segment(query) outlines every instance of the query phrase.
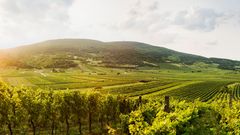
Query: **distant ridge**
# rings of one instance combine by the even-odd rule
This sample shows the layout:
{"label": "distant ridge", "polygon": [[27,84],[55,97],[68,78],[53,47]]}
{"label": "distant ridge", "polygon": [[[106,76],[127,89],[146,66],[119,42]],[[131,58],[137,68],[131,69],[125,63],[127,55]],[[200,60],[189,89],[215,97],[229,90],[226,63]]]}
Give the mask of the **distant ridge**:
{"label": "distant ridge", "polygon": [[180,52],[169,49],[163,47],[153,46],[145,43],[128,41],[103,42],[89,39],[55,39],[24,46],[8,49],[4,52],[15,62],[10,63],[11,66],[21,65],[21,67],[35,67],[47,68],[55,66],[58,67],[56,62],[61,60],[63,64],[66,61],[71,63],[75,66],[80,63],[90,64],[94,64],[98,66],[107,66],[116,67],[126,65],[124,66],[137,67],[150,66],[157,67],[164,63],[178,64],[187,65],[191,65],[198,62],[217,65],[220,69],[226,69],[235,70],[240,66],[240,62],[232,60],[227,59],[213,58],[208,58],[201,56],[190,54]]}

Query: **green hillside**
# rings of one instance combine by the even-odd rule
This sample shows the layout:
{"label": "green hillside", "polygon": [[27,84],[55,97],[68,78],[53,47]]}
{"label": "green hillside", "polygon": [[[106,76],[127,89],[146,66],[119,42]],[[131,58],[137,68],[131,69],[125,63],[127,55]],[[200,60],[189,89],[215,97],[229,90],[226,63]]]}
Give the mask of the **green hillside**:
{"label": "green hillside", "polygon": [[99,66],[112,67],[134,68],[138,67],[165,67],[163,65],[168,65],[166,67],[174,68],[176,65],[181,67],[190,66],[200,62],[206,64],[210,66],[215,65],[222,69],[229,69],[231,70],[236,69],[240,66],[240,62],[231,60],[214,58],[208,58],[200,56],[189,54],[179,52],[165,48],[138,42],[120,41],[122,42],[103,42],[94,40],[82,39],[60,39],[56,40],[51,40],[30,45],[15,48],[11,49],[5,50],[5,54],[11,62],[7,62],[8,65],[31,68],[63,68],[76,67],[80,64],[87,64]]}
{"label": "green hillside", "polygon": [[63,39],[59,40],[53,40],[6,50],[0,51],[0,63],[2,67],[0,71],[0,134],[6,135],[25,134],[60,134],[75,135],[80,134],[87,135],[110,134],[116,135],[139,134],[143,135],[156,134],[197,134],[201,135],[230,134],[240,134],[239,125],[240,76],[240,72],[237,70],[240,65],[238,61],[215,58],[208,58],[195,55],[178,52],[164,48],[136,42],[102,42],[93,40],[73,39]]}

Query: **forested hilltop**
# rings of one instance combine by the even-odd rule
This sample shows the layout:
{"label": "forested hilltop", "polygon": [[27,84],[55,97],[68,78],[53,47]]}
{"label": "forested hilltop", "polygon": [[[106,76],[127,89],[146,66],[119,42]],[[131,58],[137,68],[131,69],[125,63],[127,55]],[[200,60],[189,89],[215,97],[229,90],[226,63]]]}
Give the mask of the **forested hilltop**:
{"label": "forested hilltop", "polygon": [[232,60],[216,58],[208,58],[200,56],[184,53],[179,52],[165,48],[138,42],[121,41],[117,42],[103,42],[94,40],[82,39],[59,39],[55,40],[51,40],[30,45],[9,49],[1,51],[0,60],[2,61],[0,66],[14,66],[20,68],[64,68],[77,67],[82,64],[96,65],[97,66],[125,68],[150,67],[155,67],[162,68],[162,65],[167,65],[172,68],[176,68],[176,64],[181,67],[184,67],[196,64],[197,63],[202,63],[211,67],[216,67],[222,69],[237,70],[240,66],[240,62]]}

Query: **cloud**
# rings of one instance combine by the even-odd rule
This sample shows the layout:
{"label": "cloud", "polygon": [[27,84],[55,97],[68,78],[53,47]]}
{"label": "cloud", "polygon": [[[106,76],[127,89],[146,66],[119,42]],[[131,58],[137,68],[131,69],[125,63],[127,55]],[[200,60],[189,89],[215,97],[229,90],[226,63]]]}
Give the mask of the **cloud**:
{"label": "cloud", "polygon": [[[163,46],[181,51],[199,54],[208,56],[213,55],[234,57],[239,59],[238,53],[240,40],[238,37],[240,30],[240,13],[238,0],[210,0],[203,0],[199,1],[185,0],[181,1],[173,0],[120,0],[118,1],[110,0],[25,0],[0,0],[0,47],[7,47],[17,45],[27,44],[54,38],[89,38],[106,41],[121,40],[131,40]],[[228,48],[230,53],[225,53]],[[226,50],[226,44],[229,45]]]}
{"label": "cloud", "polygon": [[158,1],[155,1],[151,0],[147,2],[139,0],[135,3],[135,5],[130,9],[129,9],[128,13],[125,17],[120,23],[119,28],[120,29],[132,30],[146,33],[147,32],[156,32],[160,29],[162,29],[166,28],[169,22],[168,18],[170,14],[169,12],[159,12],[157,11],[159,7],[157,6],[159,5]]}
{"label": "cloud", "polygon": [[214,30],[224,16],[224,14],[223,13],[219,13],[213,10],[214,9],[200,8],[191,8],[188,10],[181,11],[175,14],[175,18],[174,19],[173,24],[184,27],[185,29],[192,30],[196,30],[208,32]]}
{"label": "cloud", "polygon": [[218,41],[212,41],[205,43],[210,46],[217,46],[218,45]]}
{"label": "cloud", "polygon": [[237,18],[238,18],[238,22],[240,25],[240,12],[239,12]]}
{"label": "cloud", "polygon": [[194,8],[192,7],[188,9],[176,11],[161,11],[158,6],[158,1],[152,1],[147,3],[149,4],[143,4],[143,1],[137,1],[134,7],[132,7],[125,18],[120,24],[120,28],[130,30],[134,30],[146,33],[147,32],[157,32],[165,30],[169,28],[171,29],[176,26],[187,30],[192,31],[209,32],[214,30],[220,25],[231,18],[229,14],[220,12],[216,12],[214,9],[208,8]]}
{"label": "cloud", "polygon": [[68,19],[67,8],[72,4],[73,0],[23,0],[19,1],[9,0],[2,0],[0,5],[1,7],[0,8],[3,12],[2,13],[9,19],[24,19],[20,21],[47,21],[52,20],[63,21],[67,19]]}
{"label": "cloud", "polygon": [[149,7],[148,9],[151,11],[155,11],[156,10],[159,8],[159,4],[158,1],[154,1]]}
{"label": "cloud", "polygon": [[49,38],[56,36],[61,36],[64,32],[68,33],[68,27],[69,19],[68,10],[73,2],[73,0],[0,0],[0,38],[6,38],[9,40],[15,40],[23,38],[30,39],[30,40],[39,39],[42,37]]}

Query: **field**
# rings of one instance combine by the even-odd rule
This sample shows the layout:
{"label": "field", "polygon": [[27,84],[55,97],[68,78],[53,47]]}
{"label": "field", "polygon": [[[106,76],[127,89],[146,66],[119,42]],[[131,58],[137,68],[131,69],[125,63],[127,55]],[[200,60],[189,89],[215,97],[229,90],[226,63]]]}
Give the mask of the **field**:
{"label": "field", "polygon": [[[240,132],[238,125],[239,121],[239,111],[240,105],[238,101],[240,98],[240,76],[239,72],[235,71],[215,69],[216,70],[200,69],[194,70],[184,69],[180,70],[152,69],[145,68],[137,69],[123,69],[100,67],[88,66],[90,65],[79,68],[67,69],[63,70],[57,69],[45,69],[41,70],[37,69],[4,69],[0,70],[0,78],[4,83],[0,83],[0,108],[5,108],[0,111],[0,134],[32,134],[36,135],[45,134],[65,134],[69,135],[86,134],[126,134],[182,134],[186,133],[195,134],[227,134],[225,133],[239,134]],[[165,109],[168,104],[164,100],[164,96],[170,96],[170,103],[168,112]]]}
{"label": "field", "polygon": [[235,100],[240,99],[240,84],[239,86],[240,75],[238,72],[223,70],[206,70],[202,69],[201,71],[183,70],[168,70],[164,69],[148,70],[147,68],[137,69],[118,69],[99,67],[92,67],[94,66],[81,66],[81,68],[69,69],[62,72],[54,73],[51,69],[37,70],[28,70],[2,69],[0,73],[1,80],[13,86],[20,86],[29,87],[33,89],[42,88],[40,89],[59,90],[66,90],[86,92],[93,91],[98,91],[105,94],[120,94],[131,97],[136,97],[140,96],[147,97],[155,97],[167,95],[172,96],[178,99],[194,100],[197,99],[210,102],[219,99],[229,98],[229,91],[232,91],[232,94]]}

